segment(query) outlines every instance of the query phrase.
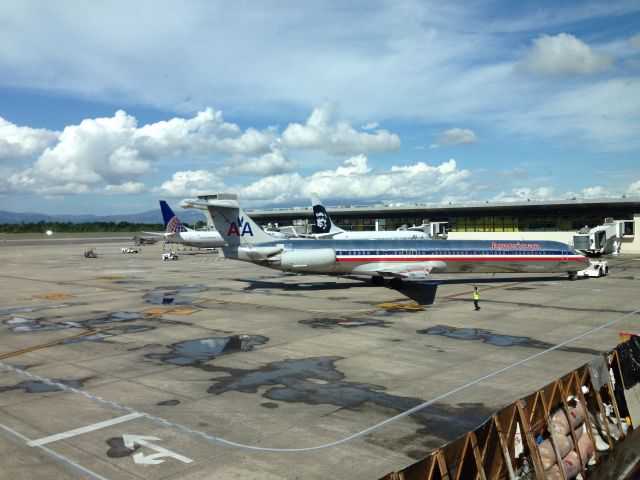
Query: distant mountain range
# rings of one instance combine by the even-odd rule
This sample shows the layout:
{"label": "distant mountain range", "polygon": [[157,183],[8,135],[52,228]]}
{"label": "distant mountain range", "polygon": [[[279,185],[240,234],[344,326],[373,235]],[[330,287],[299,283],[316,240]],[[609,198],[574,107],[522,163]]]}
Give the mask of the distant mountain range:
{"label": "distant mountain range", "polygon": [[[41,221],[48,222],[69,222],[74,223],[97,222],[119,222],[123,221],[133,223],[162,224],[162,216],[159,208],[135,214],[121,214],[98,216],[100,215],[49,215],[32,212],[19,213],[0,210],[0,224],[37,223]],[[207,221],[203,212],[192,209],[174,209],[174,211],[181,220],[189,225],[201,221]],[[366,201],[350,199],[333,199],[328,205],[372,205],[384,203],[383,201]],[[281,208],[300,207],[305,205],[298,200],[297,202],[269,204],[258,207],[258,209]]]}
{"label": "distant mountain range", "polygon": [[[48,222],[67,222],[74,223],[97,222],[122,222],[156,224],[162,224],[162,216],[159,209],[133,214],[122,214],[98,216],[99,215],[49,215],[31,212],[18,213],[0,210],[0,224],[37,223],[41,221]],[[191,209],[192,210],[175,210],[176,214],[180,217],[183,222],[190,224],[201,220],[206,221],[204,214],[199,211]]]}

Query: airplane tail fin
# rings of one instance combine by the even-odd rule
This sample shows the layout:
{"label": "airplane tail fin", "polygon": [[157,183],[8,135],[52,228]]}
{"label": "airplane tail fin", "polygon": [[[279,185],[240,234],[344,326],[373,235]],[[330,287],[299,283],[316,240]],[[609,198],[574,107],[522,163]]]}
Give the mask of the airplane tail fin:
{"label": "airplane tail fin", "polygon": [[263,231],[261,227],[254,222],[242,209],[235,198],[217,198],[204,201],[190,202],[193,205],[198,205],[207,207],[211,215],[215,227],[229,247],[244,245],[246,246],[268,242],[272,242],[276,239]]}
{"label": "airplane tail fin", "polygon": [[345,231],[333,224],[329,215],[318,196],[316,193],[312,193],[311,198],[314,215],[316,220],[316,224],[314,233],[319,234],[333,234]]}
{"label": "airplane tail fin", "polygon": [[189,230],[174,213],[165,200],[160,200],[160,206],[163,218],[163,221],[166,233],[186,232]]}

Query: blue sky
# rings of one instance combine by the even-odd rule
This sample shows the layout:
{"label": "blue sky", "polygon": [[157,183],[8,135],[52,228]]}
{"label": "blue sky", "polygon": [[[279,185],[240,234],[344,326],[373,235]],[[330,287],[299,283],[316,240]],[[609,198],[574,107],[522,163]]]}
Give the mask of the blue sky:
{"label": "blue sky", "polygon": [[200,193],[233,192],[248,206],[287,204],[306,205],[313,190],[328,204],[346,202],[427,203],[640,195],[640,5],[637,1],[579,2],[431,1],[346,2],[276,1],[53,2],[24,0],[0,3],[0,173],[5,179],[0,189],[0,210],[74,214],[132,213],[156,208],[159,198],[174,203]]}

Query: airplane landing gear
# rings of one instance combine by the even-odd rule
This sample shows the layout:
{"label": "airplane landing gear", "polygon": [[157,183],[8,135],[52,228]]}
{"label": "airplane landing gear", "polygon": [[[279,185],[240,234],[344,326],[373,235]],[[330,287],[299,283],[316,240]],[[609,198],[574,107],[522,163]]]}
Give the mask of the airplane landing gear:
{"label": "airplane landing gear", "polygon": [[577,276],[577,273],[575,272],[569,272],[568,277],[569,280],[572,281],[576,280]]}

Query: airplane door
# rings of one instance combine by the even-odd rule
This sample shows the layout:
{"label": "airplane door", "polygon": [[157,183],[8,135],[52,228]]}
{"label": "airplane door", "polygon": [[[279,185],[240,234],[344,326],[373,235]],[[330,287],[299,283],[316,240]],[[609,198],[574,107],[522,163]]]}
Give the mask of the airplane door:
{"label": "airplane door", "polygon": [[568,261],[568,256],[567,251],[562,250],[562,263],[567,263]]}

